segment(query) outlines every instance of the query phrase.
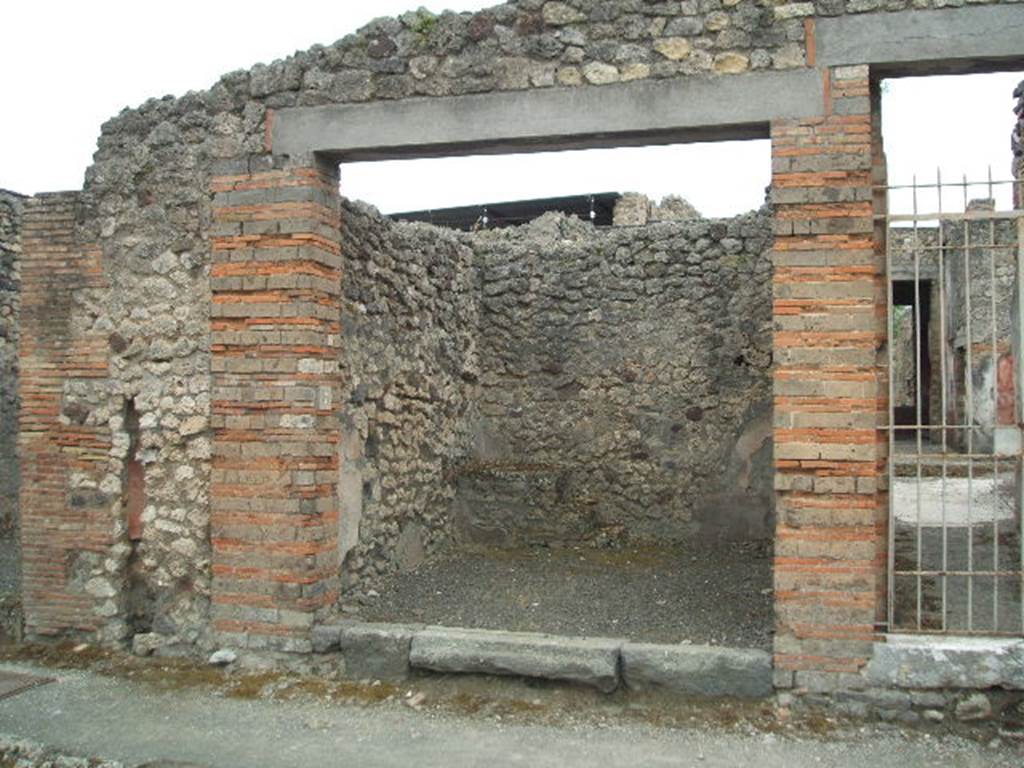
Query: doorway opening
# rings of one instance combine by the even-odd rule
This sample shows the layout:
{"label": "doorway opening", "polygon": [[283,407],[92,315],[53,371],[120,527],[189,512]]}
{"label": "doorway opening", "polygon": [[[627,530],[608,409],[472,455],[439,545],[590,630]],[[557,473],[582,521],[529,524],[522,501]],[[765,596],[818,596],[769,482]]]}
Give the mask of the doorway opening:
{"label": "doorway opening", "polygon": [[[771,216],[761,205],[769,172],[767,153],[757,173],[742,163],[718,179],[762,179],[754,210],[723,218],[705,218],[692,206],[639,203],[646,215],[596,227],[588,216],[554,209],[518,226],[452,228],[392,221],[363,203],[344,203],[341,250],[345,263],[344,421],[352,437],[342,451],[343,520],[357,521],[342,532],[343,608],[365,619],[582,635],[767,648],[772,647],[771,541],[774,529],[771,376]],[[685,165],[668,177],[688,177]],[[342,192],[351,174],[342,166]]]}
{"label": "doorway opening", "polygon": [[[1014,178],[986,170],[972,177],[966,170],[952,174],[947,166],[910,172],[909,178],[889,176],[887,228],[890,484],[889,631],[962,634],[1024,635],[1024,552],[1022,548],[1021,359],[1020,279],[1024,265],[1024,212],[1014,205]],[[948,116],[956,132],[969,130],[964,114],[977,116],[982,110],[952,108],[930,113],[925,124],[900,126],[906,132],[933,130]],[[936,135],[937,146],[958,146],[961,166],[976,173],[979,160],[971,155],[975,141],[981,149],[989,143],[979,138],[990,126],[980,126],[971,142]],[[923,78],[923,93],[936,86],[985,91],[994,76]],[[907,174],[915,159],[903,157],[898,137],[888,158],[890,172]],[[1013,127],[1012,115],[998,122],[1008,135]],[[882,92],[906,91],[912,83],[898,83]],[[1000,106],[1008,106],[1012,85],[1001,95]],[[1006,85],[1006,75],[993,81]],[[1022,80],[1024,72],[1008,78]]]}

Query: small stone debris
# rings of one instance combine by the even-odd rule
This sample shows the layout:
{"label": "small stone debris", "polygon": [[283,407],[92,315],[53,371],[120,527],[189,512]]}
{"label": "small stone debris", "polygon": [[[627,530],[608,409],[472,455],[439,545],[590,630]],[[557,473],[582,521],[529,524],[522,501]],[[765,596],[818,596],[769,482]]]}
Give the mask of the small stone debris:
{"label": "small stone debris", "polygon": [[418,692],[414,693],[410,691],[407,694],[403,702],[406,706],[417,711],[421,710],[427,698],[423,692]]}
{"label": "small stone debris", "polygon": [[162,638],[155,633],[141,633],[133,636],[132,641],[132,653],[137,656],[144,657],[153,655],[162,645]]}
{"label": "small stone debris", "polygon": [[220,649],[212,654],[209,659],[209,664],[213,666],[226,666],[235,662],[238,658],[237,653],[230,649]]}

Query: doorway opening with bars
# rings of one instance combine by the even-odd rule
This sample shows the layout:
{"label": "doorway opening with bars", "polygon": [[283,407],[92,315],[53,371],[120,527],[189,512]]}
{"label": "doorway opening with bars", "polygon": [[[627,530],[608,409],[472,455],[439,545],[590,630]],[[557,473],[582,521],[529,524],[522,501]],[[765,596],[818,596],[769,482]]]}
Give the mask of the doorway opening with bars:
{"label": "doorway opening with bars", "polygon": [[933,633],[1005,635],[1024,635],[1024,552],[1022,530],[1022,440],[1021,277],[1024,260],[1024,212],[1017,206],[996,205],[1010,181],[944,180],[939,172],[932,181],[887,187],[887,229],[889,410],[890,502],[888,585],[889,631]]}

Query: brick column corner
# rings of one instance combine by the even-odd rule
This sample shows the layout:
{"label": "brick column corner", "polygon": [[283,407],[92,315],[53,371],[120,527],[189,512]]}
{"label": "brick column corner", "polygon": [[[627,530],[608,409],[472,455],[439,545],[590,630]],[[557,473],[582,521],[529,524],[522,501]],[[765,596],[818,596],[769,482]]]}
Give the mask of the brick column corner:
{"label": "brick column corner", "polygon": [[79,242],[77,226],[79,193],[57,193],[36,196],[26,203],[22,222],[21,303],[19,352],[20,398],[18,450],[22,472],[19,501],[21,515],[22,585],[26,638],[68,637],[113,643],[123,639],[124,625],[116,620],[120,595],[108,565],[120,522],[121,498],[103,490],[112,443],[108,425],[94,425],[82,414],[64,413],[64,384],[98,382],[108,376],[106,338],[77,328],[71,318],[77,307],[75,292],[106,287],[100,249]]}
{"label": "brick column corner", "polygon": [[884,614],[887,508],[885,481],[886,372],[879,360],[886,341],[884,251],[875,228],[872,176],[877,154],[868,67],[856,66],[825,70],[825,110],[822,118],[776,122],[771,125],[776,240],[774,250],[774,437],[777,522],[774,569],[776,622],[774,657],[777,686],[836,687],[845,675],[856,675],[871,655],[877,623]]}
{"label": "brick column corner", "polygon": [[338,588],[338,420],[341,271],[337,167],[310,160],[309,165],[279,167],[262,157],[228,169],[211,180],[214,200],[211,332],[214,449],[211,494],[211,532],[213,559],[212,620],[219,641],[241,648],[302,652],[310,650],[309,632],[318,613],[335,602]]}

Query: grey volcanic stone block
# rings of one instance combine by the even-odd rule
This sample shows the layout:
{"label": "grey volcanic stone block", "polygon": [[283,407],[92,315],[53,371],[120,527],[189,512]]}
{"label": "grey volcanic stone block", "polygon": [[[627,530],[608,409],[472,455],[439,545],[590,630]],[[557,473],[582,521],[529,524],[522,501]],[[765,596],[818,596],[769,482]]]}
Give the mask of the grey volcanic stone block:
{"label": "grey volcanic stone block", "polygon": [[817,116],[822,106],[821,78],[815,71],[802,69],[785,71],[753,72],[718,78],[676,78],[606,85],[600,88],[543,89],[497,92],[438,98],[379,101],[372,103],[279,109],[272,127],[273,153],[300,156],[315,150],[354,161],[475,153],[481,149],[511,151],[528,145],[529,151],[597,146],[624,146],[630,143],[651,143],[652,137],[709,136],[734,139],[763,137],[765,127],[773,119]]}
{"label": "grey volcanic stone block", "polygon": [[614,690],[619,683],[618,666],[621,640],[560,637],[537,634],[429,627],[416,634],[413,639],[410,654],[410,662],[413,667],[435,671],[520,676],[565,681],[592,686],[606,693]]}
{"label": "grey volcanic stone block", "polygon": [[338,644],[344,659],[346,676],[355,679],[401,680],[408,676],[411,639],[419,627],[399,624],[375,624],[351,622],[340,625]]}
{"label": "grey volcanic stone block", "polygon": [[336,625],[319,625],[313,627],[311,631],[311,640],[312,648],[314,653],[325,653],[337,650],[340,633],[340,627]]}
{"label": "grey volcanic stone block", "polygon": [[751,649],[735,649],[706,646],[637,644],[629,643],[621,648],[623,680],[628,687],[635,690],[661,689],[695,696],[714,697],[724,696],[748,698],[761,698],[772,694],[772,662],[769,652]]}
{"label": "grey volcanic stone block", "polygon": [[983,638],[931,638],[891,636],[886,642],[875,644],[872,658],[865,670],[866,679],[877,685],[921,689],[966,688],[983,689],[997,686],[1017,690],[1024,689],[1024,641]]}
{"label": "grey volcanic stone block", "polygon": [[1019,55],[1024,34],[1024,15],[1014,5],[992,5],[986,7],[940,8],[929,10],[914,9],[891,13],[854,14],[828,18],[819,18],[816,26],[818,66],[931,62],[932,68],[945,63],[982,58]]}

